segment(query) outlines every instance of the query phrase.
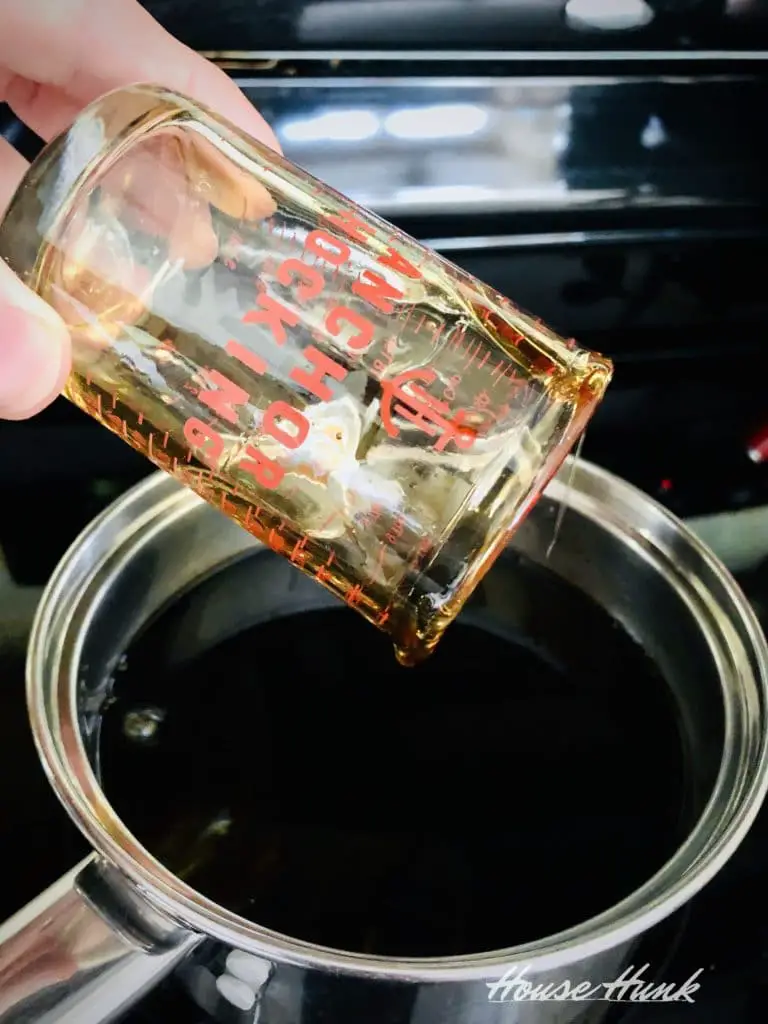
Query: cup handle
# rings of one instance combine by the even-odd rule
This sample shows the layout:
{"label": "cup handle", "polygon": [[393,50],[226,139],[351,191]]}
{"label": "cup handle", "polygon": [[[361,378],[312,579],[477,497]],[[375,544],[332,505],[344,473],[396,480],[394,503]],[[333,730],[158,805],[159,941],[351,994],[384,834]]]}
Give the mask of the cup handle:
{"label": "cup handle", "polygon": [[105,1024],[118,1016],[156,984],[193,950],[203,938],[179,927],[153,909],[124,876],[94,853],[0,926],[0,1024]]}

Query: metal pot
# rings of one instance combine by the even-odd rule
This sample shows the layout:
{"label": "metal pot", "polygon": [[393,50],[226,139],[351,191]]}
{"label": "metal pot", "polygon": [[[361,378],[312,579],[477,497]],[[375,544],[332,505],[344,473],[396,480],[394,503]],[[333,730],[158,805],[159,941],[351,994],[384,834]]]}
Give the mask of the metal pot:
{"label": "metal pot", "polygon": [[[382,1024],[498,1024],[595,1020],[602,1008],[589,1000],[520,1002],[489,986],[509,971],[535,985],[607,982],[619,974],[638,936],[680,907],[717,873],[743,839],[760,806],[767,784],[768,649],[750,607],[729,574],[691,532],[645,495],[596,467],[580,462],[564,469],[517,533],[511,546],[587,593],[625,626],[659,666],[677,700],[701,810],[685,841],[657,873],[616,905],[576,927],[523,946],[470,956],[421,960],[380,958],[325,949],[268,931],[212,903],[161,866],[127,831],[102,793],[91,763],[100,709],[117,662],[137,632],[167,602],[232,562],[259,553],[251,536],[165,475],[153,476],[123,497],[84,532],[61,562],[39,606],[29,651],[28,692],[31,721],[42,762],[61,801],[95,849],[94,855],[0,928],[0,1022],[95,1024],[112,1019],[173,969],[203,1007],[221,1020],[270,1024],[340,1020],[362,989],[374,993]],[[307,585],[306,600],[324,602],[330,598],[286,565],[291,590]],[[547,553],[559,506],[567,509],[554,551]]]}

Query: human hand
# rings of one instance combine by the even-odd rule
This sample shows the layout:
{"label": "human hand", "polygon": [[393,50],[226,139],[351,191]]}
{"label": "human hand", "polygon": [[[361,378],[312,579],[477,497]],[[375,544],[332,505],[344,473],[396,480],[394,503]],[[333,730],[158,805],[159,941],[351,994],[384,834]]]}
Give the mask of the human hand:
{"label": "human hand", "polygon": [[[111,89],[146,81],[180,92],[213,108],[255,138],[278,150],[276,137],[252,105],[224,73],[169,35],[135,0],[0,0],[0,97],[28,127],[47,142],[69,126],[83,107]],[[48,405],[61,390],[70,368],[70,338],[65,324],[53,310],[19,280],[0,259],[0,419],[25,419]],[[26,169],[26,161],[0,137],[0,219]]]}

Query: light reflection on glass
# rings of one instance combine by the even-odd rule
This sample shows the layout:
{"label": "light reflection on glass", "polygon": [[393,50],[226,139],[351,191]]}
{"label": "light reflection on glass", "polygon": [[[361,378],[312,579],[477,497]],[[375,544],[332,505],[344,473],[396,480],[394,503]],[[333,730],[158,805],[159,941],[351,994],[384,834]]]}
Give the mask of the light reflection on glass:
{"label": "light reflection on glass", "polygon": [[654,19],[654,12],[646,0],[568,0],[565,9],[566,20],[571,27],[612,31],[630,30],[645,27]]}
{"label": "light reflection on glass", "polygon": [[[674,82],[659,80],[523,78],[425,79],[345,79],[343,83],[320,79],[251,83],[245,88],[249,97],[275,127],[288,156],[321,180],[391,220],[401,213],[424,215],[606,206],[626,202],[642,205],[685,205],[738,200],[763,187],[762,163],[756,158],[755,130],[743,130],[764,114],[766,88],[759,78]],[[713,121],[712,109],[728,112]]]}
{"label": "light reflection on glass", "polygon": [[394,111],[387,116],[384,122],[384,127],[388,134],[396,138],[419,140],[458,138],[473,135],[481,131],[489,122],[489,112],[487,108],[472,104],[457,104],[426,107],[416,107]]}
{"label": "light reflection on glass", "polygon": [[[492,209],[544,201],[551,195],[562,196],[558,159],[567,141],[570,90],[565,86],[518,87],[512,84],[456,84],[448,88],[413,89],[402,83],[373,88],[364,86],[325,87],[321,96],[285,89],[273,114],[254,88],[248,93],[273,122],[287,155],[320,179],[385,216],[403,212]],[[561,147],[552,145],[556,132],[560,132]]]}
{"label": "light reflection on glass", "polygon": [[641,143],[647,149],[655,149],[665,144],[667,140],[667,136],[664,125],[660,118],[655,115],[651,115],[641,134]]}
{"label": "light reflection on glass", "polygon": [[374,137],[380,129],[380,120],[373,111],[362,109],[358,110],[341,110],[331,111],[307,118],[287,121],[278,129],[284,140],[297,143],[343,142],[363,141]]}

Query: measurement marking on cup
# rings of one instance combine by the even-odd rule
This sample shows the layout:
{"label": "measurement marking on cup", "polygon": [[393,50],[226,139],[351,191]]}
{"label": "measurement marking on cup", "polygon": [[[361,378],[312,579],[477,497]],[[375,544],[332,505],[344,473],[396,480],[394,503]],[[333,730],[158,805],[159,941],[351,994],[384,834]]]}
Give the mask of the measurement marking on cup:
{"label": "measurement marking on cup", "polygon": [[285,548],[287,543],[285,538],[278,528],[273,528],[269,531],[268,538],[268,545],[277,553],[281,553]]}
{"label": "measurement marking on cup", "polygon": [[282,532],[285,526],[285,521],[282,519],[280,525],[277,529],[273,528],[269,531],[268,540],[270,547],[277,552],[281,552],[286,545],[286,542]]}
{"label": "measurement marking on cup", "polygon": [[[294,295],[299,301],[318,298],[328,285],[326,263],[332,268],[350,264],[353,250],[347,242],[325,229],[316,229],[303,238],[302,259],[291,256],[280,265],[276,277],[284,284],[295,284]],[[376,340],[376,322],[356,308],[339,303],[335,294],[325,311],[325,332],[344,345],[348,356],[361,356]],[[302,323],[301,311],[262,291],[240,321],[249,331],[254,323],[268,329],[276,346],[283,346],[289,337],[289,331]],[[283,449],[293,450],[303,443],[312,425],[303,411],[278,399],[270,405],[263,417],[265,428]],[[245,406],[250,398],[247,390],[219,372],[198,394],[204,404],[230,422],[235,422],[237,409]],[[309,345],[302,354],[316,366],[312,374],[301,366],[290,372],[292,377],[325,401],[330,393],[325,376],[342,382],[350,369]],[[183,434],[189,445],[209,465],[217,469],[225,457],[226,445],[222,434],[212,422],[191,415],[183,425]],[[377,310],[392,314],[395,302],[405,300],[406,285],[396,286],[376,272],[370,272],[352,285],[352,292]],[[280,486],[286,471],[279,463],[250,446],[240,466],[262,487],[273,490]],[[422,278],[421,272],[392,245],[377,257],[377,263],[410,280]],[[356,242],[371,229],[355,215],[345,212],[325,217],[325,221]],[[422,407],[431,405],[427,396],[415,397],[393,393],[392,398],[408,398],[407,417],[435,436],[430,424],[434,411],[426,419]],[[234,338],[226,346],[228,353],[253,370],[253,354],[247,346]],[[472,440],[471,434],[455,430],[438,441],[440,451],[450,439],[458,449],[466,449]],[[417,307],[412,303],[407,307],[403,331]],[[262,359],[258,373],[266,372],[266,363]],[[290,421],[291,429],[287,431],[279,422]],[[465,335],[466,326],[462,325],[458,341]]]}
{"label": "measurement marking on cup", "polygon": [[385,536],[386,541],[392,545],[398,541],[405,531],[406,522],[403,516],[397,516],[392,522]]}
{"label": "measurement marking on cup", "polygon": [[303,566],[306,559],[305,549],[307,544],[307,538],[302,536],[295,544],[290,557],[291,562],[298,565]]}
{"label": "measurement marking on cup", "polygon": [[502,359],[490,374],[493,381],[492,388],[496,388],[505,376],[507,367]]}
{"label": "measurement marking on cup", "polygon": [[483,343],[479,340],[473,350],[471,348],[469,356],[466,363],[466,368],[470,367],[479,353]]}
{"label": "measurement marking on cup", "polygon": [[330,524],[338,517],[338,513],[335,509],[328,518],[321,524],[320,529],[320,533],[327,529]]}
{"label": "measurement marking on cup", "polygon": [[244,523],[247,529],[253,526],[259,526],[259,515],[262,510],[260,506],[249,506],[246,512]]}
{"label": "measurement marking on cup", "polygon": [[333,550],[329,555],[329,556],[324,565],[318,566],[315,572],[315,577],[319,583],[324,583],[331,579],[331,574],[329,569],[335,558]]}

